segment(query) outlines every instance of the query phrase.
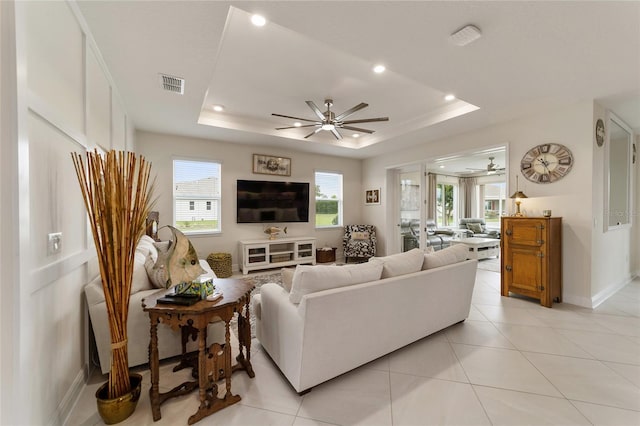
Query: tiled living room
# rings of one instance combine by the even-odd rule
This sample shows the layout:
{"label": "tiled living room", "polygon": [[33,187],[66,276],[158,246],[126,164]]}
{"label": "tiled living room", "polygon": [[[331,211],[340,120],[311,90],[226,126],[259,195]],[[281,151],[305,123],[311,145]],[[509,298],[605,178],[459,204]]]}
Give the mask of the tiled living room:
{"label": "tiled living room", "polygon": [[[336,269],[361,265],[345,261],[342,244],[347,225],[370,226],[377,231],[376,257],[388,257],[430,248],[430,222],[445,232],[434,255],[460,246],[462,218],[487,219],[486,241],[475,247],[498,252],[510,238],[500,219],[558,222],[551,252],[515,249],[517,266],[500,257],[481,258],[471,284],[469,315],[450,309],[460,283],[448,265],[433,268],[439,278],[432,287],[416,285],[425,270],[380,279],[385,292],[339,298],[344,289],[326,289],[301,296],[306,302],[332,295],[335,310],[308,325],[323,338],[304,344],[319,370],[352,362],[348,357],[395,345],[373,361],[311,386],[310,392],[299,395],[286,357],[297,355],[298,345],[279,352],[276,338],[291,341],[294,331],[252,337],[251,358],[256,378],[237,370],[232,376],[232,389],[242,400],[203,418],[199,424],[394,424],[569,424],[640,425],[640,282],[640,206],[637,149],[640,142],[640,2],[314,1],[27,1],[0,0],[0,188],[0,425],[103,424],[96,410],[96,389],[107,380],[91,335],[100,322],[104,356],[125,346],[122,340],[110,341],[105,321],[91,321],[91,308],[100,297],[100,266],[90,221],[69,153],[130,151],[150,162],[158,227],[165,245],[167,225],[181,228],[201,260],[214,253],[230,255],[234,279],[243,279],[243,247],[255,242],[303,240],[302,247],[252,253],[253,259],[310,263],[314,249],[335,250]],[[151,331],[138,294],[132,292],[134,325],[128,341],[132,370],[143,374],[142,397],[135,411],[123,424],[185,424],[198,407],[199,391],[163,402],[159,422],[152,419],[147,345]],[[296,191],[278,191],[289,203],[279,210],[255,203],[255,183],[264,188],[294,184],[308,197],[294,202]],[[185,370],[170,377],[168,360],[161,359],[161,392],[189,376]],[[276,296],[281,289],[257,267],[247,274]],[[281,320],[264,304],[251,315],[267,315],[263,332]],[[532,255],[541,260],[535,274],[519,274]],[[439,286],[437,297],[411,297],[406,282],[418,293]],[[551,282],[522,287],[518,279],[543,276]],[[526,240],[535,247],[552,244],[546,237]],[[412,198],[403,206],[402,186],[410,186]],[[514,286],[507,296],[501,279],[507,275]],[[336,344],[321,343],[347,336],[352,340]],[[403,227],[404,213],[415,229]],[[464,316],[440,323],[448,314]],[[410,334],[421,327],[425,337]],[[199,174],[203,164],[212,174]],[[162,323],[159,333],[172,332]]]}

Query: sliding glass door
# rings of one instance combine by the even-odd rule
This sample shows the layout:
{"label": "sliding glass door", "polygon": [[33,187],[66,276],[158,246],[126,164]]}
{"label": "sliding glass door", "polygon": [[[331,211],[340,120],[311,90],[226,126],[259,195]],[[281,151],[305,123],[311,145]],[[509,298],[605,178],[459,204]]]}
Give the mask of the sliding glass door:
{"label": "sliding glass door", "polygon": [[421,207],[423,203],[421,195],[421,172],[418,166],[408,170],[402,170],[398,173],[399,189],[399,222],[398,227],[400,234],[400,248],[402,252],[421,247],[420,239],[421,233]]}

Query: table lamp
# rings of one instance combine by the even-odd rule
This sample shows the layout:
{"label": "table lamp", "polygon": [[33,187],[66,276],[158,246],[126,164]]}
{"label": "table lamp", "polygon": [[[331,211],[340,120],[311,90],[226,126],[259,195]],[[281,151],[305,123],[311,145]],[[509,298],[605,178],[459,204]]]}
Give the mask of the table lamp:
{"label": "table lamp", "polygon": [[516,213],[512,216],[519,217],[524,217],[520,210],[520,206],[522,198],[528,198],[523,192],[518,189],[518,177],[516,174],[516,190],[510,197],[511,199],[515,199],[515,203],[517,208]]}

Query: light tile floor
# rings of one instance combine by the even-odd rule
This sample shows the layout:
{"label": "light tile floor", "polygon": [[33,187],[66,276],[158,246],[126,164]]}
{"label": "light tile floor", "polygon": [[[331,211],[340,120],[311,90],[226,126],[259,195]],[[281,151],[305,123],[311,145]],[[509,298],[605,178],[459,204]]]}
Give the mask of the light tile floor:
{"label": "light tile floor", "polygon": [[[240,402],[200,421],[200,425],[288,425],[299,426],[322,425],[575,425],[640,425],[640,279],[636,279],[594,310],[556,303],[552,309],[541,307],[536,301],[515,296],[504,298],[500,296],[499,273],[478,269],[471,312],[467,321],[437,333],[319,386],[303,396],[298,396],[255,340],[252,349],[252,362],[257,376],[251,380],[242,372],[234,374],[232,390],[243,398]],[[150,373],[142,367],[143,391],[137,410],[123,425],[172,425],[187,424],[187,418],[197,410],[197,393],[166,401],[161,407],[162,419],[153,423],[148,394]],[[103,425],[96,411],[94,392],[107,378],[96,373],[91,379],[67,421],[68,425]],[[172,365],[162,364],[160,385],[165,391],[184,380],[189,372],[169,373]]]}

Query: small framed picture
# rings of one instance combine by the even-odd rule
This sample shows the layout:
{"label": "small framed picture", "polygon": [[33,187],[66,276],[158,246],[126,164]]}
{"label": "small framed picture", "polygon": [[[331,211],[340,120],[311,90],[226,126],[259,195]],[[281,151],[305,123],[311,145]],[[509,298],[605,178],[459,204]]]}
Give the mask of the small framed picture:
{"label": "small framed picture", "polygon": [[380,204],[380,189],[369,189],[365,191],[365,205],[373,205]]}
{"label": "small framed picture", "polygon": [[253,154],[253,173],[260,174],[264,174],[284,176],[291,176],[291,158],[273,156],[260,154]]}

